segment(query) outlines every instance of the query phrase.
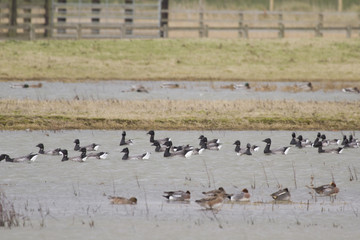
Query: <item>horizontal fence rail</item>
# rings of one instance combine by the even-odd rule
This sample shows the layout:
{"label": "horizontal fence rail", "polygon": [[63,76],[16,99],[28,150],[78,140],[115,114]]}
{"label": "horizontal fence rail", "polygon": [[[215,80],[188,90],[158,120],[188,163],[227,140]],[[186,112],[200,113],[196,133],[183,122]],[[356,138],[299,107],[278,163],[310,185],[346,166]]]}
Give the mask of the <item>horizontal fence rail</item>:
{"label": "horizontal fence rail", "polygon": [[45,0],[32,3],[31,0],[10,0],[6,2],[0,2],[0,39],[28,39],[49,38],[62,39],[101,38],[171,38],[194,37],[242,38],[324,37],[328,36],[343,37],[360,37],[360,14],[351,12],[295,12],[261,11],[217,10],[195,9],[170,9],[168,0],[154,0],[142,1],[126,0],[116,3],[116,1],[93,0],[74,2],[67,2],[67,0]]}

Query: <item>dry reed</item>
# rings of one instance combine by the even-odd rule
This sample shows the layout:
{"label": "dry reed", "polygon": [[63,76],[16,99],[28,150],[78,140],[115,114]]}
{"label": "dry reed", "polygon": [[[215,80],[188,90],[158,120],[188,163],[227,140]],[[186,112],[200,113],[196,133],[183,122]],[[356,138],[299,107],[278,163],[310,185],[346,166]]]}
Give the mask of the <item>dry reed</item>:
{"label": "dry reed", "polygon": [[251,130],[268,129],[291,129],[312,130],[316,129],[337,130],[349,129],[358,130],[360,125],[360,102],[320,102],[316,101],[300,102],[289,100],[236,100],[232,101],[220,100],[216,101],[204,100],[138,100],[134,101],[118,100],[50,100],[46,101],[30,100],[16,100],[2,99],[0,103],[1,112],[0,119],[0,129],[4,130],[9,129],[90,129],[147,129],[151,128],[162,129],[177,129],[182,130],[201,129],[238,130],[247,129]]}

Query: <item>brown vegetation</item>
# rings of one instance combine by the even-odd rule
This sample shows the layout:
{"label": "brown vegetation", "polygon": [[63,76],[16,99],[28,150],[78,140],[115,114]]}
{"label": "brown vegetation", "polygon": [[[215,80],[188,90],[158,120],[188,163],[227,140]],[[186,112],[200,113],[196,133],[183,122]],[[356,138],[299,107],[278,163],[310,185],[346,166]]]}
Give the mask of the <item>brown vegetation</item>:
{"label": "brown vegetation", "polygon": [[205,129],[254,130],[277,129],[291,129],[312,130],[316,129],[337,130],[350,129],[355,130],[360,129],[360,102],[318,102],[314,101],[300,102],[286,100],[276,101],[268,100],[264,101],[253,100],[219,101],[191,100],[139,100],[135,101],[115,100],[78,100],[74,101],[62,100],[43,101],[31,100],[0,100],[0,106],[3,112],[0,116],[0,129],[4,130],[23,129],[144,129],[175,129],[180,130]]}

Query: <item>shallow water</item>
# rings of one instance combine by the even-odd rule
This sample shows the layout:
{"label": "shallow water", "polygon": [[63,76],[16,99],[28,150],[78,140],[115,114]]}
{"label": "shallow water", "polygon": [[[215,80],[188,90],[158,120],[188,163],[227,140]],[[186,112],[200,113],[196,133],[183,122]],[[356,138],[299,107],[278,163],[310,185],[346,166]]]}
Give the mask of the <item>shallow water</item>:
{"label": "shallow water", "polygon": [[[213,82],[209,81],[197,82],[176,82],[179,86],[179,88],[172,89],[160,87],[165,82],[157,81],[110,81],[88,82],[73,83],[55,82],[47,82],[29,82],[29,84],[43,83],[41,88],[12,88],[9,86],[24,83],[16,82],[0,82],[0,95],[2,98],[21,99],[35,99],[42,100],[65,99],[72,99],[76,97],[80,99],[108,99],[131,100],[158,99],[171,99],[175,100],[184,99],[219,100],[253,99],[266,100],[281,100],[286,99],[300,101],[356,101],[360,99],[360,94],[350,93],[345,93],[340,90],[328,91],[299,92],[295,93],[283,91],[280,90],[286,86],[292,86],[297,83],[291,82],[259,83],[261,85],[277,85],[277,91],[264,92],[244,89],[234,90],[223,88],[232,84],[239,84],[239,82]],[[132,86],[142,85],[150,92],[146,93],[131,92]]]}
{"label": "shallow water", "polygon": [[[83,163],[60,161],[60,156],[40,156],[33,164],[0,162],[0,189],[5,193],[8,200],[14,203],[15,210],[27,219],[19,221],[26,226],[9,229],[0,228],[2,239],[66,239],[73,238],[96,239],[170,239],[199,239],[203,238],[216,239],[220,236],[227,238],[274,239],[320,239],[355,239],[360,236],[359,223],[360,197],[360,182],[357,178],[350,182],[350,176],[360,176],[359,149],[347,149],[341,154],[318,154],[314,148],[301,149],[291,148],[288,155],[265,156],[262,151],[265,145],[262,140],[268,137],[272,138],[273,148],[288,145],[290,141],[291,131],[156,131],[156,137],[171,137],[175,145],[190,144],[198,146],[198,137],[202,134],[210,138],[220,138],[223,146],[220,151],[206,151],[201,155],[196,155],[188,159],[177,157],[168,159],[155,152],[145,131],[127,131],[127,137],[133,139],[135,144],[129,147],[131,155],[148,151],[152,153],[149,160],[129,161],[121,161],[123,147],[119,146],[122,131],[32,131],[2,131],[1,152],[14,157],[37,151],[36,145],[41,142],[45,144],[45,150],[59,147],[69,149],[69,156],[79,155],[73,149],[74,138],[79,138],[83,146],[95,142],[101,145],[99,151],[109,151],[109,157],[105,160],[90,159]],[[251,204],[225,204],[219,212],[205,211],[194,201],[203,197],[202,192],[221,186],[229,193],[235,193],[246,187],[251,193]],[[305,186],[310,184],[310,175],[314,175],[315,186],[329,183],[333,177],[340,189],[340,193],[333,202],[327,197],[313,198]],[[187,204],[169,203],[162,196],[163,191],[180,189],[192,191],[191,201]],[[278,190],[279,184],[290,189],[293,203],[289,204],[272,204],[270,194]],[[241,140],[243,147],[247,142],[261,146],[260,150],[251,156],[236,156],[233,143],[237,139]],[[129,197],[134,196],[138,198],[138,204],[134,206],[111,205],[108,199],[110,195]],[[342,132],[324,132],[329,139],[342,137]],[[317,132],[297,132],[314,141]]]}

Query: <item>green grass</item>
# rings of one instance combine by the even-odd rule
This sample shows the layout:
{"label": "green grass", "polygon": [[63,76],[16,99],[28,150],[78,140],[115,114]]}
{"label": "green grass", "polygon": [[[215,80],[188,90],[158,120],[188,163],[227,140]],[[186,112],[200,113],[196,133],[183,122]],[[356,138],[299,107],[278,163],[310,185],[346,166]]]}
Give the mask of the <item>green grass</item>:
{"label": "green grass", "polygon": [[337,80],[358,81],[360,77],[360,40],[308,39],[295,40],[291,39],[245,40],[193,39],[158,39],[154,40],[68,40],[10,41],[0,42],[0,80],[62,80],[66,81],[87,80],[186,80],[213,80],[280,81],[284,80],[329,81]]}

